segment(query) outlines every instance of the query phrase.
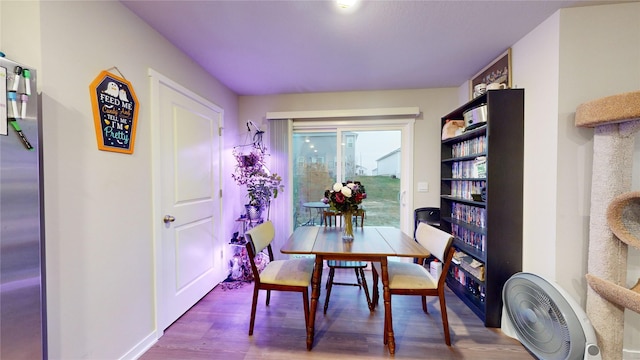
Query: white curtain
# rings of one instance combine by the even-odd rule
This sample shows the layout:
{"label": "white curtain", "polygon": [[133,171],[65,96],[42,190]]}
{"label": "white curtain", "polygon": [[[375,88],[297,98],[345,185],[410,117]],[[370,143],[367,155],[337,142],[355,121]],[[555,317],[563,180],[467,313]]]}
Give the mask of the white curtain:
{"label": "white curtain", "polygon": [[272,200],[270,208],[269,218],[274,224],[276,236],[272,244],[275,259],[286,259],[287,255],[280,253],[280,249],[284,244],[291,234],[293,229],[291,209],[292,193],[293,194],[290,163],[290,141],[292,134],[292,119],[269,119],[269,148],[268,150],[271,155],[270,162],[270,169],[272,173],[276,173],[282,177],[282,183],[284,186],[284,191],[278,194],[277,198]]}

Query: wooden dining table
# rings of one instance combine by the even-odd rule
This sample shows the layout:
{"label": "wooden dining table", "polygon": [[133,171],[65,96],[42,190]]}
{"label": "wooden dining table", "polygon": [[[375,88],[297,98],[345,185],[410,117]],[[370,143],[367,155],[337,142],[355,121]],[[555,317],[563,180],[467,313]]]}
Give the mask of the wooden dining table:
{"label": "wooden dining table", "polygon": [[311,350],[313,346],[315,330],[315,318],[320,294],[323,263],[326,260],[373,261],[381,264],[385,320],[385,331],[383,338],[388,346],[390,354],[395,354],[395,342],[392,323],[391,296],[389,291],[388,262],[388,257],[400,257],[425,258],[430,255],[428,251],[417,243],[409,236],[397,228],[372,226],[354,227],[354,237],[352,241],[342,241],[342,228],[330,227],[304,226],[296,229],[281,249],[282,254],[315,255],[315,267],[312,279],[312,291],[309,318],[307,329],[307,349]]}

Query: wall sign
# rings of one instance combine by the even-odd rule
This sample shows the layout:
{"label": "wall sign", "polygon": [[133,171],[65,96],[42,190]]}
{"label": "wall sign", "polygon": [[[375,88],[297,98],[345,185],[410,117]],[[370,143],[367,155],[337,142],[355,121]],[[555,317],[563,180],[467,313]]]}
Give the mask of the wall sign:
{"label": "wall sign", "polygon": [[506,88],[508,89],[512,87],[512,76],[511,47],[497,58],[475,75],[474,75],[470,81],[470,99],[473,99],[473,92],[476,85],[483,83],[487,85],[492,83],[505,84]]}
{"label": "wall sign", "polygon": [[117,76],[107,71],[102,71],[90,85],[90,90],[97,143],[100,150],[132,154],[134,149],[134,144],[138,112],[138,101],[131,83],[122,77]]}

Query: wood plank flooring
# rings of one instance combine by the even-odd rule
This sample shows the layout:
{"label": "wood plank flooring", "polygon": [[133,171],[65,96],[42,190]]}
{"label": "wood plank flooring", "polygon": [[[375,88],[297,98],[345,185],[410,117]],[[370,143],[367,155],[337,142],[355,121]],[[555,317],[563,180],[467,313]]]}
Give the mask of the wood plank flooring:
{"label": "wood plank flooring", "polygon": [[[393,321],[396,343],[396,356],[391,356],[383,342],[384,311],[379,307],[372,314],[367,308],[364,291],[356,287],[346,286],[333,286],[329,308],[326,315],[322,314],[325,291],[323,286],[316,317],[316,332],[314,346],[310,352],[306,348],[306,339],[301,294],[272,291],[270,307],[265,305],[266,292],[261,291],[259,299],[253,336],[248,336],[248,332],[253,284],[249,283],[234,290],[236,283],[221,283],[166,330],[162,338],[139,359],[145,360],[164,359],[221,359],[225,360],[340,359],[478,359],[504,360],[534,359],[519,342],[502,334],[499,329],[485,328],[481,321],[451,292],[447,290],[447,303],[452,342],[452,347],[445,346],[439,306],[437,298],[428,298],[429,314],[423,314],[419,296],[396,296],[392,297]],[[356,279],[353,270],[336,269],[336,281],[349,282]],[[372,285],[371,273],[366,270],[367,282]],[[323,271],[323,281],[329,271]]]}

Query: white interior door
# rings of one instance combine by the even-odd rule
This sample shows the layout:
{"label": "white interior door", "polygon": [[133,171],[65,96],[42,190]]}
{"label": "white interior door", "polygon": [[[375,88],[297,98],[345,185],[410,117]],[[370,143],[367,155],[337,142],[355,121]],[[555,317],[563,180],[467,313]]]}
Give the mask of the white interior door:
{"label": "white interior door", "polygon": [[158,319],[159,333],[165,329],[199,300],[217,284],[225,279],[227,274],[224,262],[224,242],[221,235],[220,213],[221,209],[220,188],[220,130],[222,119],[222,110],[165,79],[157,83],[158,114],[151,117],[158,119],[158,151],[160,158],[155,162],[159,167],[159,204],[155,219],[161,226],[157,239],[159,248],[157,274]]}

